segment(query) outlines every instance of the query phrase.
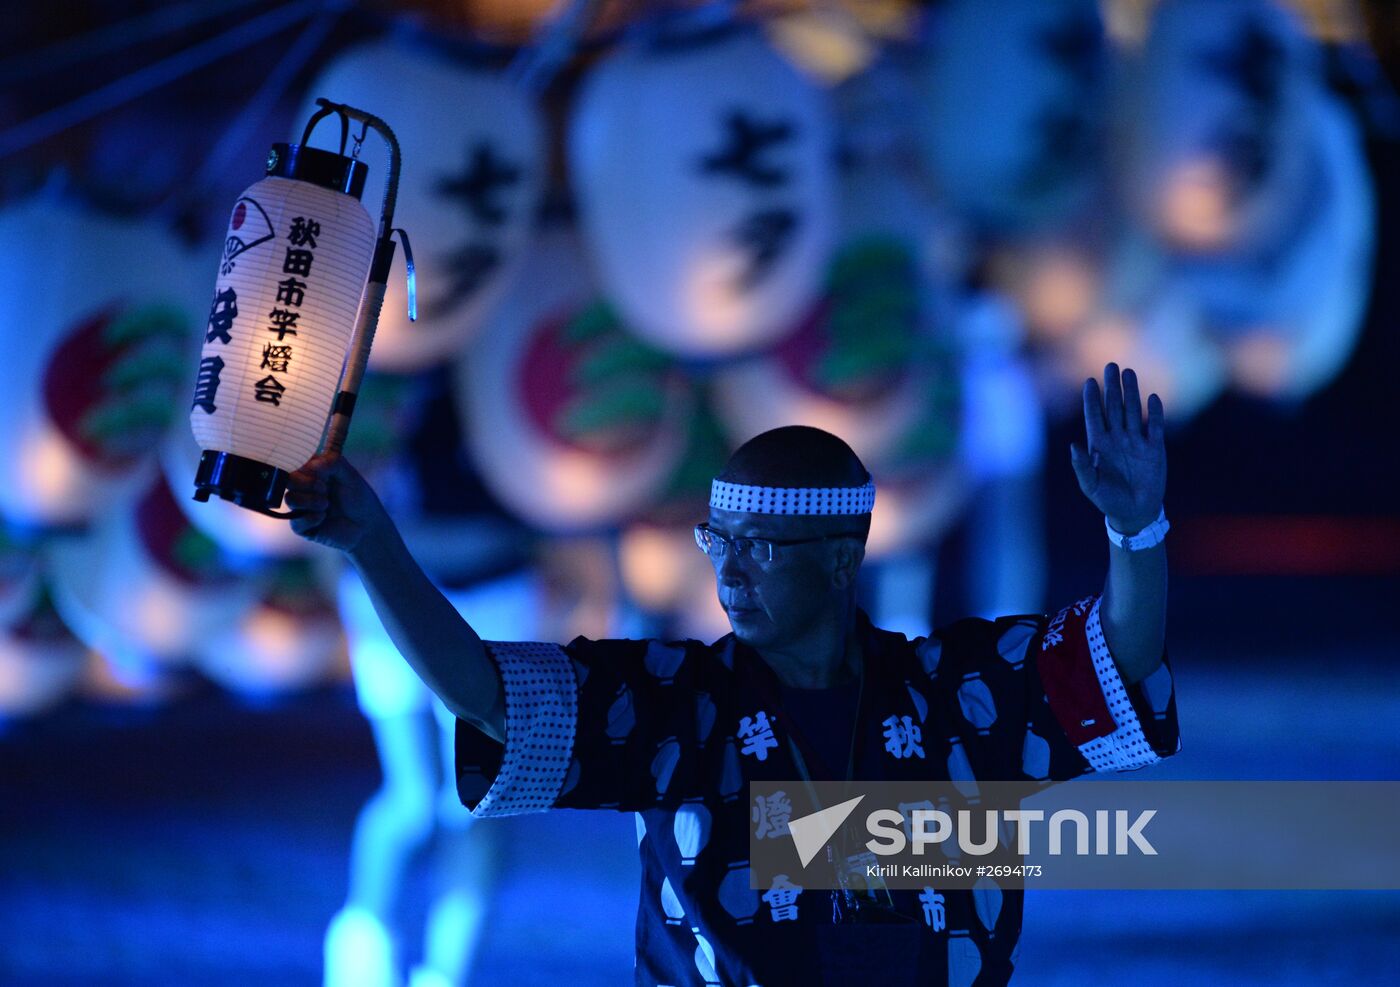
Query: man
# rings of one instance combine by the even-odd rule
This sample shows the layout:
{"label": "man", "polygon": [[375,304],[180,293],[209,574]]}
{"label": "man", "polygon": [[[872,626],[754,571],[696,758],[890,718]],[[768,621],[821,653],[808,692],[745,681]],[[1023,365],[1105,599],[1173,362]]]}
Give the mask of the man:
{"label": "man", "polygon": [[962,620],[914,642],[871,626],[855,603],[855,584],[876,492],[857,456],[834,435],[798,426],[766,432],[740,447],[713,486],[709,520],[696,528],[697,543],[710,556],[733,633],[714,643],[576,640],[567,645],[481,641],[421,573],[367,486],[343,460],[315,460],[293,477],[292,506],[308,512],[293,525],[309,538],[347,551],[391,637],[415,670],[457,716],[458,795],[480,817],[556,808],[609,808],[637,813],[643,882],[637,925],[637,984],[853,984],[878,976],[888,983],[1004,984],[1011,976],[1022,913],[1022,894],[894,891],[883,904],[792,886],[749,889],[748,842],[756,818],[745,783],[761,779],[1067,779],[1089,771],[1140,767],[1177,751],[1178,739],[1164,640],[1166,591],[1163,408],[1154,393],[1145,424],[1136,375],[1109,364],[1103,388],[1087,380],[1083,393],[1088,445],[1071,447],[1072,464],[1083,492],[1105,516],[1110,546],[1105,590],[1055,614]]}

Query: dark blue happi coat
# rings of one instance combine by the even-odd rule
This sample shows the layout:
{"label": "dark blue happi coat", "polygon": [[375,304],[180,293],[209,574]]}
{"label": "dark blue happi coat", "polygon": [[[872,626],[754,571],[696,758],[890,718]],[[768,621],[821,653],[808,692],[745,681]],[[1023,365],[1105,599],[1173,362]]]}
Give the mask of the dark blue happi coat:
{"label": "dark blue happi coat", "polygon": [[[481,818],[564,807],[636,812],[642,883],[636,929],[636,984],[650,986],[888,983],[997,985],[1011,978],[1022,921],[1023,894],[985,878],[975,890],[894,890],[894,920],[878,924],[835,924],[830,891],[782,886],[751,890],[748,855],[751,830],[768,822],[749,801],[748,782],[800,778],[785,739],[789,728],[810,738],[830,729],[842,735],[842,744],[816,743],[816,749],[840,750],[853,725],[838,689],[828,699],[831,723],[801,722],[802,710],[756,653],[729,635],[713,643],[577,639],[566,645],[487,642],[505,689],[507,741],[500,745],[465,723],[457,724],[457,783],[463,803]],[[1103,638],[1095,596],[1054,614],[961,620],[913,642],[859,620],[866,663],[856,733],[855,779],[1058,782],[1089,772],[1139,768],[1178,751],[1179,739],[1170,669],[1166,665],[1138,685],[1124,687]],[[813,778],[839,778],[826,763],[809,765]]]}

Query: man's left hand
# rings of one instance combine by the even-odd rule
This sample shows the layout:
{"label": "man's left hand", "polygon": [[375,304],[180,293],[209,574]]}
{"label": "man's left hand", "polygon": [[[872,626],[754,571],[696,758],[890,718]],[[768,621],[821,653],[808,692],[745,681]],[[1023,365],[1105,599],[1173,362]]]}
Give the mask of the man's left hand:
{"label": "man's left hand", "polygon": [[1111,527],[1124,534],[1133,535],[1156,520],[1162,507],[1166,478],[1163,404],[1156,393],[1149,395],[1145,427],[1137,377],[1130,367],[1121,372],[1114,362],[1105,366],[1103,391],[1095,378],[1086,379],[1082,392],[1088,448],[1072,442],[1070,458],[1082,492],[1107,518]]}

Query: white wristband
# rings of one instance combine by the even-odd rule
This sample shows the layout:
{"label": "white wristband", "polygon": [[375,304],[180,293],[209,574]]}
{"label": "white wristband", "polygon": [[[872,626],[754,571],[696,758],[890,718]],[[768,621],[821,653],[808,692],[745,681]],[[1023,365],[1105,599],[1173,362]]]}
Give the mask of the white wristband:
{"label": "white wristband", "polygon": [[1134,535],[1126,535],[1113,529],[1105,516],[1105,526],[1110,542],[1129,551],[1142,550],[1153,547],[1162,542],[1170,527],[1163,508],[1156,520]]}

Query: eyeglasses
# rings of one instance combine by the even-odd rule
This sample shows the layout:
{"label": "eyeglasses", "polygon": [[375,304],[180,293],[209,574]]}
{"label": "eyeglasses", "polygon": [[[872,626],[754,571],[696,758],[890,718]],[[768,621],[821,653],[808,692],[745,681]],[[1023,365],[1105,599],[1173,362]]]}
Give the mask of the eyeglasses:
{"label": "eyeglasses", "polygon": [[720,561],[733,549],[738,559],[768,564],[778,556],[777,548],[842,538],[861,537],[854,533],[844,533],[800,539],[776,539],[745,537],[731,538],[713,529],[706,522],[694,526],[694,535],[697,546],[713,561]]}

